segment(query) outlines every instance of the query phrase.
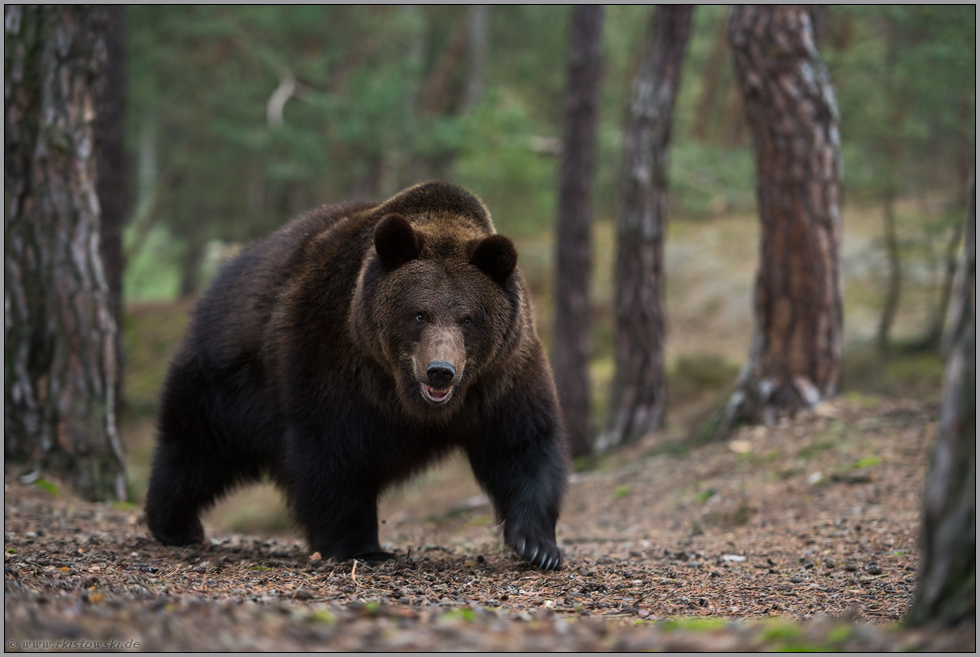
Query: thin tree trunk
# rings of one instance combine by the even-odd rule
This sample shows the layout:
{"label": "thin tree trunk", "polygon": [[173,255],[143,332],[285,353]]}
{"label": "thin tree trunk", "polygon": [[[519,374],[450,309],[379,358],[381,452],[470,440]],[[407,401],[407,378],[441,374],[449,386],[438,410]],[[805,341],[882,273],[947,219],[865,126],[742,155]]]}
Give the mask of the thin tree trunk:
{"label": "thin tree trunk", "polygon": [[920,541],[921,558],[915,596],[905,621],[912,625],[954,626],[964,622],[975,623],[976,591],[976,246],[976,215],[974,182],[967,225],[966,247],[957,280],[956,304],[951,317],[951,342],[946,363],[943,400],[938,441],[932,459],[925,492]]}
{"label": "thin tree trunk", "polygon": [[5,456],[11,461],[27,462],[33,472],[53,471],[88,499],[124,498],[126,494],[123,452],[116,430],[114,403],[116,373],[115,348],[116,326],[100,257],[99,206],[96,189],[95,95],[105,64],[106,9],[99,7],[62,6],[48,7],[6,5],[5,11],[5,240],[4,410]]}
{"label": "thin tree trunk", "polygon": [[890,333],[899,304],[901,293],[901,265],[896,227],[894,206],[895,200],[893,191],[890,187],[885,193],[883,201],[884,236],[885,246],[888,262],[888,284],[885,303],[879,323],[877,335],[877,345],[880,353],[887,354],[890,346]]}
{"label": "thin tree trunk", "polygon": [[616,311],[615,328],[615,372],[606,428],[595,445],[601,451],[636,440],[662,426],[666,393],[664,350],[666,323],[663,295],[663,244],[668,208],[668,151],[674,103],[679,85],[682,62],[691,27],[693,6],[660,5],[655,9],[648,32],[646,49],[633,83],[624,141],[624,157],[620,187],[620,206],[616,219],[617,247],[614,278]]}
{"label": "thin tree trunk", "polygon": [[709,128],[713,112],[720,92],[725,90],[721,83],[727,49],[727,30],[725,24],[721,23],[719,27],[707,61],[704,67],[701,92],[694,120],[693,133],[699,142],[708,142]]}
{"label": "thin tree trunk", "polygon": [[924,350],[935,350],[939,348],[943,338],[953,290],[953,283],[957,268],[957,255],[962,237],[962,226],[958,224],[953,230],[945,249],[943,278],[940,284],[940,291],[939,300],[935,306],[929,328],[917,347]]}
{"label": "thin tree trunk", "polygon": [[560,177],[558,225],[557,230],[556,309],[553,360],[556,381],[573,457],[591,454],[591,398],[587,363],[591,354],[589,292],[592,261],[591,252],[592,190],[599,94],[602,64],[601,42],[603,7],[594,5],[576,5],[572,11],[569,50],[568,86],[565,99],[564,133]]}
{"label": "thin tree trunk", "polygon": [[836,393],[841,369],[842,343],[842,291],[839,254],[841,230],[838,114],[829,76],[815,48],[807,12],[802,6],[736,6],[731,13],[730,30],[736,73],[752,135],[757,169],[757,199],[762,227],[760,262],[755,291],[755,330],[751,351],[718,430],[725,435],[735,423],[771,422],[779,412],[793,413]]}
{"label": "thin tree trunk", "polygon": [[[129,205],[128,181],[124,147],[126,82],[125,59],[125,5],[112,5],[107,7],[107,27],[106,34],[107,62],[102,87],[98,92],[97,129],[99,146],[98,157],[98,181],[97,188],[101,212],[100,236],[103,267],[110,295],[110,307],[117,327],[122,327],[122,284],[125,262],[122,241],[122,234]],[[115,349],[117,366],[116,396],[117,410],[122,402],[123,361],[122,330],[116,332]]]}
{"label": "thin tree trunk", "polygon": [[467,77],[466,88],[460,109],[461,113],[467,111],[479,103],[482,99],[485,88],[488,51],[489,15],[490,9],[488,5],[471,5],[468,10],[467,18],[468,28],[467,59]]}
{"label": "thin tree trunk", "polygon": [[885,86],[886,94],[890,102],[892,132],[885,140],[886,160],[882,171],[885,177],[882,201],[883,205],[884,237],[888,266],[888,287],[877,336],[877,344],[880,353],[887,354],[890,347],[890,333],[900,301],[902,280],[901,261],[894,208],[897,194],[898,165],[904,157],[904,145],[900,137],[910,106],[907,85],[899,90],[896,78],[896,70],[900,41],[897,24],[889,21],[885,25],[885,35],[887,44]]}

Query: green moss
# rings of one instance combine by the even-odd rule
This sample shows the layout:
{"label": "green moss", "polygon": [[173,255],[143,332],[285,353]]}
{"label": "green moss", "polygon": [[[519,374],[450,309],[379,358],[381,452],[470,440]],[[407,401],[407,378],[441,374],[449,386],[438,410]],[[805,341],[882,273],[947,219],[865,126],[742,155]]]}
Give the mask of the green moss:
{"label": "green moss", "polygon": [[710,487],[696,494],[696,499],[699,503],[703,503],[712,497],[718,492],[714,487]]}
{"label": "green moss", "polygon": [[700,632],[712,631],[726,627],[727,622],[722,619],[710,617],[678,617],[663,621],[662,627],[664,631],[674,631],[679,630],[683,631]]}
{"label": "green moss", "polygon": [[850,637],[852,630],[849,625],[839,625],[831,630],[826,636],[827,640],[834,643],[841,643],[845,641]]}
{"label": "green moss", "polygon": [[877,465],[881,463],[881,458],[872,456],[861,459],[851,464],[851,469],[860,469],[870,467]]}
{"label": "green moss", "polygon": [[318,609],[309,614],[306,618],[307,621],[313,623],[324,623],[328,625],[333,626],[337,624],[337,619],[331,612],[325,609]]}
{"label": "green moss", "polygon": [[458,609],[453,609],[446,612],[440,617],[443,620],[462,620],[468,622],[476,621],[477,615],[474,609],[468,608],[456,608]]}
{"label": "green moss", "polygon": [[60,489],[56,485],[42,478],[35,480],[34,485],[38,487],[52,495],[56,496],[60,496]]}
{"label": "green moss", "polygon": [[785,621],[778,620],[767,622],[765,629],[759,635],[759,641],[789,641],[798,639],[803,636],[803,631],[798,625],[785,622]]}
{"label": "green moss", "polygon": [[628,486],[619,486],[614,490],[614,494],[617,499],[622,498],[628,496],[631,492],[631,488]]}

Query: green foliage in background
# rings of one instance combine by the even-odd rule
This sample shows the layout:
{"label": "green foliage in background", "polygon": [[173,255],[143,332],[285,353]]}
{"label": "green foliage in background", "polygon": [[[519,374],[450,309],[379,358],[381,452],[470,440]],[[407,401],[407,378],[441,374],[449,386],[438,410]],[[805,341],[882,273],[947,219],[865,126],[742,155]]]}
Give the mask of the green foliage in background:
{"label": "green foliage in background", "polygon": [[[127,236],[131,259],[125,288],[128,299],[168,298],[202,285],[208,243],[233,244],[259,238],[308,208],[360,196],[380,199],[421,180],[442,176],[471,188],[488,203],[499,229],[520,237],[546,233],[555,222],[559,139],[567,64],[568,6],[491,6],[484,94],[477,104],[465,107],[462,100],[470,72],[466,56],[467,7],[451,6],[138,6],[127,7],[128,76],[127,145],[133,165],[133,218]],[[875,201],[888,186],[900,196],[939,194],[957,208],[923,221],[923,244],[954,222],[973,159],[975,99],[975,6],[856,6],[824,8],[826,29],[819,42],[839,98],[845,182],[850,198]],[[742,117],[726,36],[727,5],[698,6],[675,112],[671,161],[672,208],[676,217],[695,217],[750,210],[754,204],[754,173],[749,136]],[[648,6],[608,6],[604,17],[604,63],[595,187],[595,210],[599,221],[615,216],[625,108],[652,9]]]}

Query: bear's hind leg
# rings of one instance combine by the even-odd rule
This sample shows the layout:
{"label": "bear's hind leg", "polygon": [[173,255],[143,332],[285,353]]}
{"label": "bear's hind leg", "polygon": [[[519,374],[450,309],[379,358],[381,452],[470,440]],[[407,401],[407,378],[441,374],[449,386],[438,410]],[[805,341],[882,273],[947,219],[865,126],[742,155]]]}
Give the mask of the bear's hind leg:
{"label": "bear's hind leg", "polygon": [[147,495],[146,508],[147,523],[151,533],[157,540],[166,545],[183,545],[203,543],[204,533],[199,517],[200,511],[208,507],[234,483],[235,478],[228,468],[220,459],[208,459],[161,439],[154,456],[151,478]]}

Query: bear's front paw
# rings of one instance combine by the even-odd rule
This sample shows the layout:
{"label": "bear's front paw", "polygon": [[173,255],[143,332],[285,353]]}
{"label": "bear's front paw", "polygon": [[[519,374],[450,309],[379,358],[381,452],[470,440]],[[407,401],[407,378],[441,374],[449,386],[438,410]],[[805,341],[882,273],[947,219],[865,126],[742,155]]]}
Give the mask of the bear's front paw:
{"label": "bear's front paw", "polygon": [[547,571],[560,569],[563,564],[563,556],[561,551],[553,541],[547,539],[519,538],[512,547],[516,550],[519,556],[535,566]]}

